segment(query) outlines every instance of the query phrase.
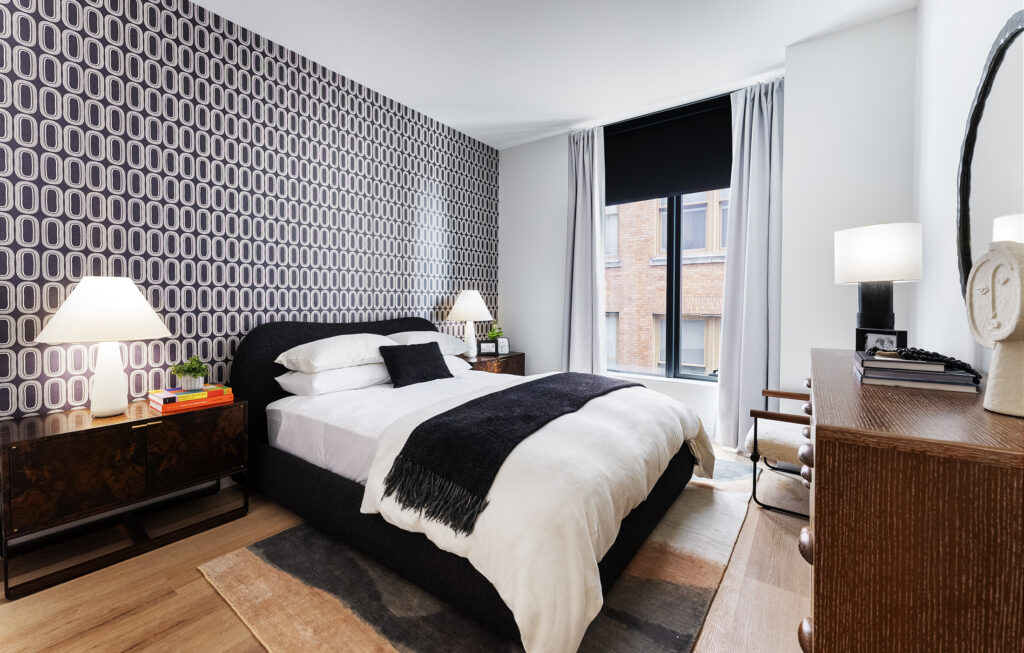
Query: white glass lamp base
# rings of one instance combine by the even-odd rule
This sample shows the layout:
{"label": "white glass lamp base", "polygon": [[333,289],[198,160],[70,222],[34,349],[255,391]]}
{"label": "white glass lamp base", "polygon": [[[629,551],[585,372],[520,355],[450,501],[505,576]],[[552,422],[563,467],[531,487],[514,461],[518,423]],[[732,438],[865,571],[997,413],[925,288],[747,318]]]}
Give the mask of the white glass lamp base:
{"label": "white glass lamp base", "polygon": [[102,417],[118,415],[124,413],[128,406],[128,377],[124,371],[124,364],[118,344],[114,342],[102,342],[98,344],[96,364],[94,374],[90,380],[90,410],[93,417]]}
{"label": "white glass lamp base", "polygon": [[471,361],[475,360],[477,355],[477,342],[475,332],[475,326],[473,321],[465,321],[464,341],[469,348],[465,355]]}

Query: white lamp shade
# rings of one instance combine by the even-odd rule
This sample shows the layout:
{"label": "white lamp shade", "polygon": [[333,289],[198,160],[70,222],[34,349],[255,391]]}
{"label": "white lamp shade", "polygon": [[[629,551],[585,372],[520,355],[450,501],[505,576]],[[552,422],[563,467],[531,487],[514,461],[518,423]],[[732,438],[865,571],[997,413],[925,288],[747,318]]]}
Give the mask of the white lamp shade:
{"label": "white lamp shade", "polygon": [[1007,215],[995,218],[993,222],[993,231],[992,242],[1010,241],[1013,242],[1024,243],[1024,214],[1016,214],[1012,215]]}
{"label": "white lamp shade", "polygon": [[131,280],[124,277],[84,277],[78,284],[36,338],[36,342],[50,344],[85,342],[111,342],[165,338],[172,336],[163,322]]}
{"label": "white lamp shade", "polygon": [[493,318],[478,290],[462,290],[457,298],[455,303],[447,317],[447,321],[491,321]]}
{"label": "white lamp shade", "polygon": [[922,276],[922,234],[921,225],[917,223],[887,223],[860,227],[834,232],[835,284],[885,281],[902,282],[920,280]]}

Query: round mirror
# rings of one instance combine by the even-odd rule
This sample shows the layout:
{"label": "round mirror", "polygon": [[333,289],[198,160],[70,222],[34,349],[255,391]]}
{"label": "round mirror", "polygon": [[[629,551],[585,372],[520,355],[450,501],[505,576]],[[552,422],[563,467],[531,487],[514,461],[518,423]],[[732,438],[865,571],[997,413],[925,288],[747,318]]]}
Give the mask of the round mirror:
{"label": "round mirror", "polygon": [[975,259],[987,251],[992,240],[993,220],[999,216],[1024,213],[1024,39],[1018,38],[1024,30],[1024,10],[1014,14],[1001,31],[990,51],[969,116],[968,126],[962,149],[958,193],[958,249],[961,289],[966,296],[967,280]]}

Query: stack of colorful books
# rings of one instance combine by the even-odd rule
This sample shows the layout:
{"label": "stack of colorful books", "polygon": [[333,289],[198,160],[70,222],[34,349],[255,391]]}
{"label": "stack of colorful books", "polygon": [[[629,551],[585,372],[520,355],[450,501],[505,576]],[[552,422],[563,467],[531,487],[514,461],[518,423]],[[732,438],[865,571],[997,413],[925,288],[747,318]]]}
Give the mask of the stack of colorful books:
{"label": "stack of colorful books", "polygon": [[232,388],[222,385],[208,384],[197,390],[187,390],[176,388],[149,391],[149,403],[152,408],[163,413],[173,413],[219,405],[233,403],[233,397]]}
{"label": "stack of colorful books", "polygon": [[862,384],[906,387],[972,393],[978,393],[978,382],[972,374],[957,369],[947,369],[945,363],[937,362],[908,360],[870,355],[858,350],[855,354],[855,370]]}

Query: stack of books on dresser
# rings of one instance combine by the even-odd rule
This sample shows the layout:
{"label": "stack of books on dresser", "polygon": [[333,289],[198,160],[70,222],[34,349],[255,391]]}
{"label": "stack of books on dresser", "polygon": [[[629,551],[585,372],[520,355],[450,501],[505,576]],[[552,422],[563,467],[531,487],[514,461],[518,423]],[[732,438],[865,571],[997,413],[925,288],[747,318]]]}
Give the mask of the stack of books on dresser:
{"label": "stack of books on dresser", "polygon": [[212,384],[208,384],[197,390],[187,390],[176,388],[149,391],[149,403],[152,408],[163,413],[174,413],[219,405],[233,403],[233,397],[232,388],[225,386]]}
{"label": "stack of books on dresser", "polygon": [[978,393],[978,384],[972,374],[957,369],[947,369],[945,363],[937,362],[908,360],[870,355],[858,350],[855,354],[855,370],[862,384],[906,387],[972,393]]}

